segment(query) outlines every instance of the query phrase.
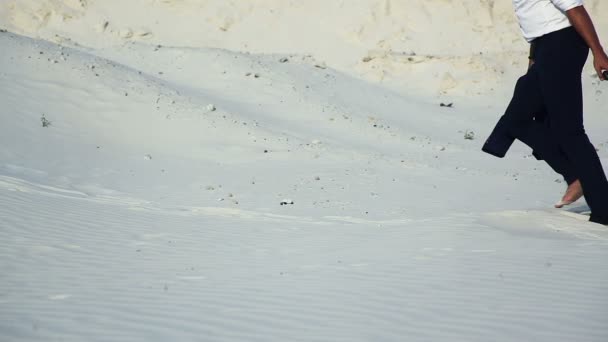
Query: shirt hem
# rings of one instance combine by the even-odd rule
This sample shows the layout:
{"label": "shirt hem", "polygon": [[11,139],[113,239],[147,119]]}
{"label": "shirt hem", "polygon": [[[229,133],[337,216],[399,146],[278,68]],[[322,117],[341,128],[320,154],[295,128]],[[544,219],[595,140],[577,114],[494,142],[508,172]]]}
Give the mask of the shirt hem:
{"label": "shirt hem", "polygon": [[572,24],[569,22],[566,23],[554,26],[548,27],[540,31],[530,34],[524,36],[527,42],[531,42],[536,39],[550,33],[569,27],[572,27]]}

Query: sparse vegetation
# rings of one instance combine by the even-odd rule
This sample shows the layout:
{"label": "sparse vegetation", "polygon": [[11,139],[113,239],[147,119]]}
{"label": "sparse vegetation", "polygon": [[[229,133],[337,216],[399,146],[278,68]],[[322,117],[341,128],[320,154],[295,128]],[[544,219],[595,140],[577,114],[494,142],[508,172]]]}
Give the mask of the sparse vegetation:
{"label": "sparse vegetation", "polygon": [[50,126],[51,126],[51,121],[50,121],[46,118],[44,114],[43,114],[41,118],[41,121],[42,127],[46,128]]}

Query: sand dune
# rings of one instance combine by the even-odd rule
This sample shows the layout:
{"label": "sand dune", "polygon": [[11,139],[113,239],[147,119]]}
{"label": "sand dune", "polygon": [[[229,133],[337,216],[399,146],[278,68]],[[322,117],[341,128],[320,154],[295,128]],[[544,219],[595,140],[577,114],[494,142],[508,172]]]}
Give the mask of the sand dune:
{"label": "sand dune", "polygon": [[[261,53],[287,53],[310,54],[333,68],[368,80],[385,82],[398,91],[433,96],[443,95],[472,96],[483,94],[501,80],[504,73],[525,68],[527,45],[520,36],[509,1],[471,0],[452,1],[440,0],[393,1],[387,0],[350,2],[317,0],[298,3],[265,0],[242,2],[208,1],[91,1],[23,0],[5,2],[0,8],[0,16],[11,31],[59,42],[69,40],[89,47],[107,47],[134,41],[173,46],[206,47]],[[608,35],[608,22],[599,14],[608,11],[604,2],[588,0],[588,6],[598,21],[601,34]],[[413,75],[426,81],[423,89],[412,86],[413,78],[403,81],[404,75]],[[410,62],[411,56],[427,56],[431,58],[414,57],[415,63]],[[372,57],[373,63],[361,62]],[[446,82],[451,76],[455,82]]]}
{"label": "sand dune", "polygon": [[[483,139],[505,106],[517,76],[526,68],[526,43],[521,39],[508,1],[474,0],[361,1],[73,0],[22,0],[0,2],[0,70],[0,334],[2,341],[542,341],[602,342],[608,340],[607,229],[572,216],[586,206],[582,200],[566,212],[550,209],[565,185],[546,165],[535,161],[526,147],[516,144],[506,160],[497,160],[478,152]],[[608,160],[605,107],[608,89],[587,71],[583,74],[587,129],[605,164]],[[605,1],[586,1],[604,37],[608,37]]]}

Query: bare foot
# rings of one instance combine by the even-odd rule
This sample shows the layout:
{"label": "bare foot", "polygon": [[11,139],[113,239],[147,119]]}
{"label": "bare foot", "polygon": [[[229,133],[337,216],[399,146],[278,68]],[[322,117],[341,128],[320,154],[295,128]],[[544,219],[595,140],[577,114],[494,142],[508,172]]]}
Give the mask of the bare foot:
{"label": "bare foot", "polygon": [[583,191],[582,186],[579,180],[576,181],[569,185],[561,201],[555,204],[555,208],[561,208],[565,206],[569,205],[575,202],[583,196]]}

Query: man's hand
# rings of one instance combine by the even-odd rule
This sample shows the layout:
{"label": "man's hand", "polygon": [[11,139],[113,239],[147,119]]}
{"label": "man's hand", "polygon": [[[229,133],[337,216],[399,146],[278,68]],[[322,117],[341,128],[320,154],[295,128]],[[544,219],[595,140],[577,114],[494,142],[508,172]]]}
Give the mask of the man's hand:
{"label": "man's hand", "polygon": [[605,81],[608,74],[608,57],[604,51],[602,51],[594,55],[594,65],[595,69],[597,72],[600,79]]}
{"label": "man's hand", "polygon": [[600,80],[606,80],[606,77],[602,73],[603,70],[608,70],[608,57],[603,49],[601,45],[592,21],[584,6],[580,6],[569,10],[565,13],[573,26],[585,41],[593,53],[594,59],[594,66]]}

